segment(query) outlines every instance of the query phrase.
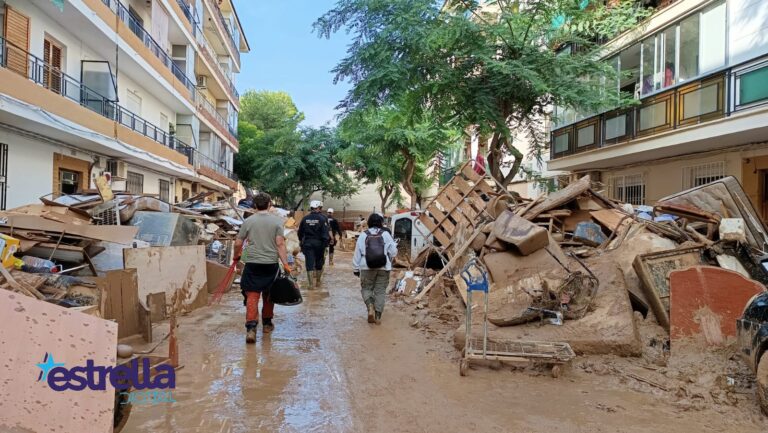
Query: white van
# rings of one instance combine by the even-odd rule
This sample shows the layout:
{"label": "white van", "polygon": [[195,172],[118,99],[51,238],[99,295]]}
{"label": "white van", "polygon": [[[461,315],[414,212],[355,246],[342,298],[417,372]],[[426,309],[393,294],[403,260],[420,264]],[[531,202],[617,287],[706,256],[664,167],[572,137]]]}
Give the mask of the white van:
{"label": "white van", "polygon": [[398,242],[398,256],[411,260],[415,259],[432,238],[430,232],[418,218],[423,211],[411,211],[392,215],[389,227],[391,228],[394,239]]}

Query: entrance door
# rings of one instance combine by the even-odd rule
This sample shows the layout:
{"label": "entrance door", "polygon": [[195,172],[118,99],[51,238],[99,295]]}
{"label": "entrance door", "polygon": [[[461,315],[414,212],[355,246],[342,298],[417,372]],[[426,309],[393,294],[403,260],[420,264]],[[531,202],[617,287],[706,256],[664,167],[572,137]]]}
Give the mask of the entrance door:
{"label": "entrance door", "polygon": [[74,194],[78,191],[82,174],[79,172],[63,169],[59,169],[60,191],[61,195],[70,194]]}

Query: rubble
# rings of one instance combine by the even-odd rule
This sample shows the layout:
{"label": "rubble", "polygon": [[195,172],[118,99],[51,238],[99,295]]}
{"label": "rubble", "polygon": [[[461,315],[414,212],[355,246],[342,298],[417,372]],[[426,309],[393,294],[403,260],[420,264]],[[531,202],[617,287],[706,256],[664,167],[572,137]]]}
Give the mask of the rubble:
{"label": "rubble", "polygon": [[[469,261],[478,259],[487,271],[491,286],[488,295],[488,342],[496,347],[521,342],[567,343],[580,356],[607,354],[641,358],[651,371],[667,367],[672,375],[696,370],[694,358],[714,359],[709,368],[724,365],[719,346],[735,352],[736,321],[753,295],[763,292],[768,281],[768,231],[736,180],[729,177],[661,199],[655,206],[635,206],[606,199],[587,175],[560,190],[529,200],[490,188],[491,180],[482,189],[474,171],[466,164],[435,198],[420,218],[430,230],[428,246],[398,276],[394,291],[416,307],[410,326],[427,332],[449,314],[443,307],[433,306],[433,293],[447,306],[463,305],[472,310],[472,339],[482,338],[484,300],[482,292],[475,294],[472,305],[467,305],[466,284],[459,275]],[[674,392],[662,376],[624,372],[621,377],[666,392]],[[461,315],[449,318],[456,326],[452,332],[455,347],[462,351],[467,337]],[[448,258],[441,269],[431,270],[435,277],[427,276],[423,266],[435,253]],[[711,380],[713,403],[734,400],[728,392]],[[475,183],[473,199],[456,185]],[[454,212],[462,206],[471,206],[473,212]],[[734,370],[734,361],[728,357],[728,370]],[[477,205],[477,196],[485,202],[485,208]],[[457,203],[456,196],[463,197],[464,205]]]}

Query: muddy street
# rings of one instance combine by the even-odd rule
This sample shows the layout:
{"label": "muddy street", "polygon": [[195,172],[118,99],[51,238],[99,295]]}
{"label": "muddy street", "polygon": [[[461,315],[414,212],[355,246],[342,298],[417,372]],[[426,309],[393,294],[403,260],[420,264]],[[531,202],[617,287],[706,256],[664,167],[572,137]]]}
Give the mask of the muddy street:
{"label": "muddy street", "polygon": [[[409,327],[410,312],[389,303],[381,326],[366,324],[356,276],[352,275],[350,254],[341,254],[323,282],[328,295],[319,292],[305,293],[305,303],[296,307],[277,307],[275,319],[276,330],[265,338],[260,331],[256,345],[244,344],[242,297],[237,293],[229,293],[220,304],[195,311],[180,322],[181,370],[177,372],[176,402],[134,407],[124,432],[462,432],[541,432],[719,432],[723,431],[764,432],[767,425],[753,409],[725,414],[714,411],[693,411],[677,408],[650,389],[634,390],[611,379],[572,368],[557,380],[544,373],[476,368],[465,378],[459,377],[456,358],[447,334],[423,332]],[[165,327],[157,327],[154,332],[165,333]]]}

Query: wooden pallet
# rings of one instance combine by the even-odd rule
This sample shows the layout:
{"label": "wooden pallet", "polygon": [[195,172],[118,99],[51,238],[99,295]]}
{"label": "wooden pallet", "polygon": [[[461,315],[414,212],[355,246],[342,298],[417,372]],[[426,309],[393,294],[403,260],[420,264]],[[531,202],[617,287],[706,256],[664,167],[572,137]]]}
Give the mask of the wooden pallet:
{"label": "wooden pallet", "polygon": [[424,213],[419,217],[420,221],[448,255],[452,254],[450,247],[457,241],[455,236],[458,227],[462,226],[468,229],[467,233],[472,233],[485,219],[480,217],[486,210],[487,204],[493,192],[483,176],[475,172],[469,160],[458,170],[456,175],[442,188],[426,208]]}

